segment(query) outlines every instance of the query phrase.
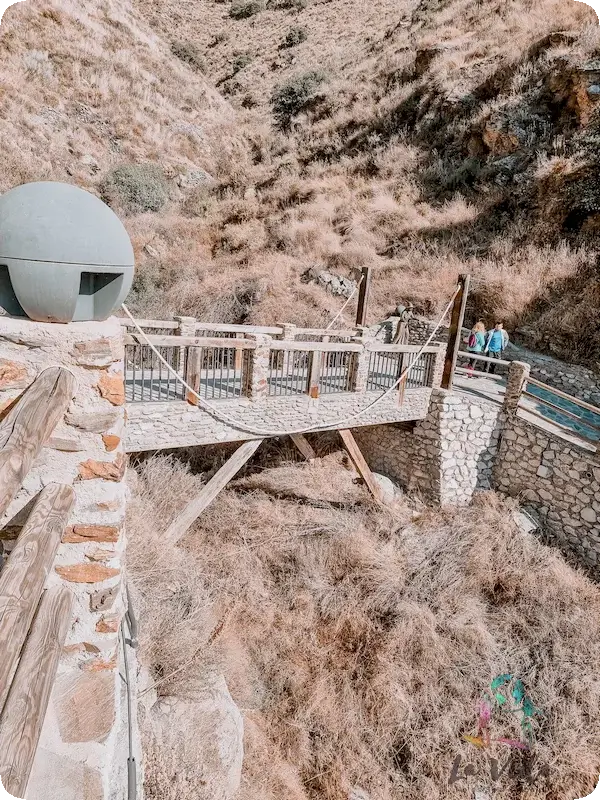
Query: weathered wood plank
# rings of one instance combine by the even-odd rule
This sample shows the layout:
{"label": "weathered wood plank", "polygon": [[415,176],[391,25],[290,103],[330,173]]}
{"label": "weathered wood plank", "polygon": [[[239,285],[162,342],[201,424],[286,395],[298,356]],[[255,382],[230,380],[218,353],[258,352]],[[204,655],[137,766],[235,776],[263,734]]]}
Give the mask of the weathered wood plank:
{"label": "weathered wood plank", "polygon": [[271,349],[276,350],[316,352],[361,352],[363,349],[363,345],[354,343],[311,342],[280,340],[272,341]]}
{"label": "weathered wood plank", "polygon": [[418,345],[397,344],[397,345],[383,343],[375,341],[366,342],[365,348],[370,352],[408,353],[409,354],[420,352],[427,353],[437,353],[440,348],[439,346],[430,346],[423,348]]}
{"label": "weathered wood plank", "polygon": [[459,290],[455,298],[452,310],[447,349],[441,386],[444,389],[451,390],[452,386],[455,367],[460,346],[461,335],[465,314],[470,284],[470,275],[462,273],[459,277]]}
{"label": "weathered wood plank", "polygon": [[290,437],[297,448],[307,461],[311,461],[316,458],[316,453],[306,438],[303,434],[291,434]]}
{"label": "weathered wood plank", "polygon": [[[180,323],[177,321],[167,321],[146,319],[136,320],[137,324],[142,328],[174,329],[175,330],[179,328]],[[119,321],[122,326],[130,328],[134,328],[133,324],[129,318],[120,318]]]}
{"label": "weathered wood plank", "polygon": [[0,517],[4,513],[19,489],[41,449],[66,411],[74,395],[76,383],[74,375],[68,370],[58,367],[52,367],[43,371],[21,397],[16,405],[0,424]]}
{"label": "weathered wood plank", "polygon": [[359,296],[357,305],[356,320],[356,326],[365,326],[367,318],[372,275],[372,267],[367,266],[362,268],[362,276],[359,291]]}
{"label": "weathered wood plank", "polygon": [[[197,394],[200,390],[202,367],[202,348],[198,347],[191,347],[188,352],[186,381]],[[192,405],[198,405],[198,395],[186,389],[186,401]]]}
{"label": "weathered wood plank", "polygon": [[269,335],[282,335],[283,329],[278,326],[260,326],[237,324],[225,324],[215,323],[197,322],[195,327],[197,331],[209,330],[221,332],[258,334]]}
{"label": "weathered wood plank", "polygon": [[311,356],[309,382],[309,396],[314,399],[319,398],[319,386],[322,367],[322,353],[314,349]]}
{"label": "weathered wood plank", "polygon": [[372,473],[350,430],[348,429],[340,429],[339,432],[345,447],[352,461],[362,478],[365,484],[375,499],[382,504],[383,501],[383,495],[380,487]]}
{"label": "weathered wood plank", "polygon": [[171,524],[167,530],[165,536],[166,541],[175,545],[184,535],[202,512],[216,497],[221,490],[234,476],[251,457],[262,443],[263,439],[258,439],[244,442],[201,490],[197,496],[190,501],[180,514]]}
{"label": "weathered wood plank", "polygon": [[25,797],[28,781],[55,678],[60,657],[71,619],[73,597],[68,587],[54,587],[43,594],[0,718],[0,773],[4,787],[8,793],[17,797]]}
{"label": "weathered wood plank", "polygon": [[0,575],[0,710],[3,705],[9,690],[9,681],[14,669],[37,606],[47,575],[51,568],[75,498],[73,488],[67,485],[49,484],[41,493]]}
{"label": "weathered wood plank", "polygon": [[144,345],[150,343],[156,347],[183,347],[188,346],[212,348],[227,349],[245,349],[250,350],[255,349],[256,345],[253,341],[240,338],[226,338],[194,337],[163,335],[148,335],[144,337],[136,333],[131,333],[124,336],[125,344],[135,344]]}

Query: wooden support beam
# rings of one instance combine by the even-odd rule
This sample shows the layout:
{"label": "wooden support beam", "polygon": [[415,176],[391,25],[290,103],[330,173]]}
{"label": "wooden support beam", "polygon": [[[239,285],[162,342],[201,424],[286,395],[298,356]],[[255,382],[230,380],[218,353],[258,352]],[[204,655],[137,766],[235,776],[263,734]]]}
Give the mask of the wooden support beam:
{"label": "wooden support beam", "polygon": [[352,461],[370,492],[378,503],[383,503],[383,494],[381,489],[362,454],[350,430],[348,429],[340,429],[339,432],[345,447]]}
{"label": "wooden support beam", "polygon": [[309,386],[309,396],[314,399],[319,398],[319,389],[322,361],[322,353],[314,350],[311,355],[310,365]]}
{"label": "wooden support beam", "polygon": [[372,268],[367,266],[362,268],[362,281],[360,285],[358,302],[357,306],[356,323],[357,326],[365,326],[367,318],[370,289],[371,284]]}
{"label": "wooden support beam", "polygon": [[28,782],[64,643],[71,620],[73,596],[68,587],[56,586],[44,592],[26,642],[0,718],[0,773],[4,787],[9,794],[18,797],[25,797]]}
{"label": "wooden support beam", "polygon": [[19,536],[16,544],[0,574],[0,710],[8,694],[10,677],[13,673],[30,626],[47,576],[51,568],[65,527],[75,499],[74,491],[69,485],[49,484],[42,492]]}
{"label": "wooden support beam", "polygon": [[309,442],[303,434],[291,434],[290,437],[297,448],[307,461],[311,461],[316,458],[316,454]]}
{"label": "wooden support beam", "polygon": [[458,352],[460,349],[462,330],[468,296],[470,281],[470,276],[462,273],[459,277],[459,291],[455,298],[452,310],[451,320],[446,358],[441,385],[443,389],[451,390]]}
{"label": "wooden support beam", "polygon": [[189,502],[178,517],[174,520],[166,531],[165,538],[168,543],[175,544],[184,536],[194,522],[225,486],[251,457],[262,443],[263,439],[258,439],[244,442],[201,490],[198,495]]}
{"label": "wooden support beam", "polygon": [[65,413],[74,395],[76,384],[74,375],[68,370],[58,367],[52,367],[43,371],[34,382],[24,393],[14,407],[0,424],[0,517],[4,513],[21,486],[35,459]]}
{"label": "wooden support beam", "polygon": [[[194,389],[196,393],[200,392],[202,361],[202,357],[203,351],[201,347],[189,347],[186,369],[186,382]],[[189,404],[198,405],[198,397],[192,392],[186,389],[186,399]]]}

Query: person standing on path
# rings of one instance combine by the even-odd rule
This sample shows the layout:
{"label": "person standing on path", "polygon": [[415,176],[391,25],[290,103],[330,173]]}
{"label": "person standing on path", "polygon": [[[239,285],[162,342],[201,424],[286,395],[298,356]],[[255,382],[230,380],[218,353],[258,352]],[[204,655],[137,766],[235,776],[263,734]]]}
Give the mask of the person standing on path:
{"label": "person standing on path", "polygon": [[[486,331],[484,323],[480,319],[473,327],[467,340],[467,352],[482,355],[486,344]],[[473,377],[473,373],[478,359],[474,357],[469,360],[467,367],[467,378]]]}
{"label": "person standing on path", "polygon": [[[508,344],[509,340],[508,333],[504,330],[502,322],[497,322],[494,327],[487,335],[484,353],[494,359],[501,359]],[[488,362],[486,371],[490,374],[495,374],[496,363]]]}
{"label": "person standing on path", "polygon": [[406,307],[398,306],[396,310],[399,317],[400,317],[395,335],[393,336],[392,344],[408,344],[409,340],[409,324],[414,315],[413,312],[414,306],[410,301]]}

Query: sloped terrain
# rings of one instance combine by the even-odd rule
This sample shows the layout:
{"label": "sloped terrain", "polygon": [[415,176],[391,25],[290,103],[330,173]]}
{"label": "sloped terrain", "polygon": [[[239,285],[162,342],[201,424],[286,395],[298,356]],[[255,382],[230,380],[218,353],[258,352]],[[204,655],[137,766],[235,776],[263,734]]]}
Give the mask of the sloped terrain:
{"label": "sloped terrain", "polygon": [[222,321],[324,323],[340,302],[303,276],[313,267],[352,277],[364,263],[376,267],[373,318],[411,298],[426,315],[440,311],[460,270],[475,276],[470,316],[499,317],[528,344],[595,367],[599,360],[599,282],[595,246],[600,200],[597,189],[600,52],[597,18],[585,4],[550,0],[477,3],[472,0],[437,2],[330,0],[243,0],[82,5],[30,1],[9,8],[1,29],[4,169],[1,187],[39,177],[74,181],[104,196],[125,218],[136,247],[139,269],[130,303],[140,315],[165,315],[176,311]]}
{"label": "sloped terrain", "polygon": [[[252,472],[232,482],[203,514],[178,548],[166,548],[161,534],[201,480],[176,461],[160,457],[145,462],[140,471],[128,521],[130,574],[141,602],[141,655],[160,696],[188,698],[207,675],[221,671],[244,718],[245,752],[239,800],[434,800],[472,797],[475,786],[492,791],[497,800],[572,800],[592,792],[600,766],[599,715],[600,595],[598,588],[532,536],[521,533],[513,522],[510,503],[491,494],[481,497],[472,508],[445,512],[417,510],[402,500],[393,512],[376,508],[335,453],[311,465],[284,462],[269,469],[257,462]],[[537,710],[532,718],[534,767],[530,755],[498,743],[482,752],[462,737],[477,734],[477,706],[495,676],[508,673],[519,677]],[[146,772],[148,797],[164,800],[186,797],[204,799],[200,759],[196,775],[179,771],[177,754],[153,750],[151,738],[147,749],[154,754]],[[517,713],[494,710],[492,737],[522,740]],[[454,759],[461,755],[460,777],[468,763],[475,765],[476,777],[449,783]],[[493,782],[488,755],[510,766]],[[546,763],[549,773],[528,784],[527,762],[531,779]],[[190,747],[199,745],[196,731],[188,731]]]}

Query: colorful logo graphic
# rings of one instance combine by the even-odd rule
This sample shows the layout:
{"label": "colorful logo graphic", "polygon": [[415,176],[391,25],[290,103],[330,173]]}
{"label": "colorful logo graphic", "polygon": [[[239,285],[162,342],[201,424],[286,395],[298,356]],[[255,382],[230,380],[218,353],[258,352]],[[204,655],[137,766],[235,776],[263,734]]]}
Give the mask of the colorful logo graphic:
{"label": "colorful logo graphic", "polygon": [[[523,682],[509,674],[503,674],[494,679],[478,705],[477,733],[473,735],[467,734],[462,737],[479,749],[489,748],[493,742],[511,748],[526,751],[530,750],[534,743],[533,719],[540,713],[526,693]],[[519,739],[503,737],[493,738],[493,719],[501,724],[508,721],[507,715],[518,721],[521,735]]]}
{"label": "colorful logo graphic", "polygon": [[0,777],[0,800],[21,800],[20,798],[16,798],[5,790],[2,783],[1,776]]}
{"label": "colorful logo graphic", "polygon": [[[532,751],[535,741],[535,721],[541,714],[526,691],[522,680],[508,673],[495,677],[477,705],[476,729],[474,733],[464,734],[462,738],[480,751],[487,751],[490,777],[493,783],[502,777],[514,779],[529,784],[549,775],[549,767],[545,764],[537,765]],[[477,773],[474,764],[467,764],[461,772],[461,756],[457,755],[454,761],[448,785],[450,785]],[[496,753],[502,757],[502,750],[507,750],[508,756],[502,765]],[[515,753],[521,753],[519,758],[514,758]],[[511,735],[505,735],[508,730]]]}

